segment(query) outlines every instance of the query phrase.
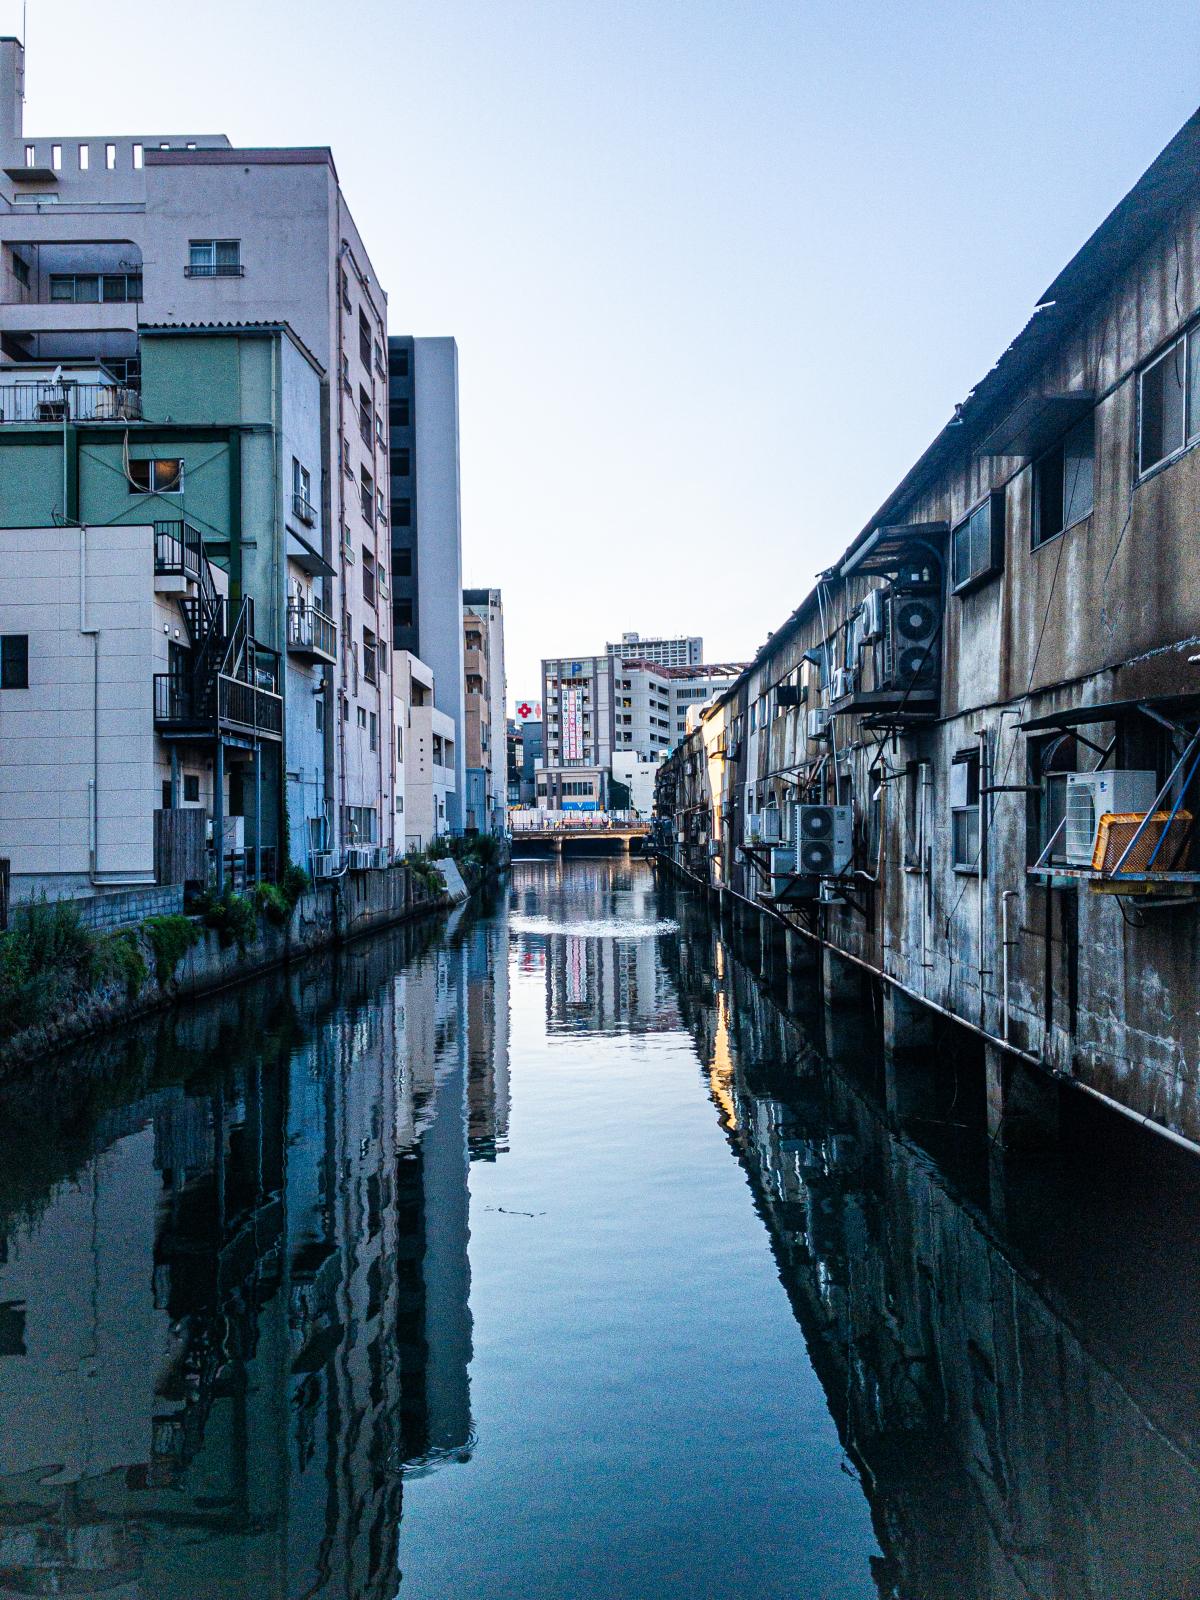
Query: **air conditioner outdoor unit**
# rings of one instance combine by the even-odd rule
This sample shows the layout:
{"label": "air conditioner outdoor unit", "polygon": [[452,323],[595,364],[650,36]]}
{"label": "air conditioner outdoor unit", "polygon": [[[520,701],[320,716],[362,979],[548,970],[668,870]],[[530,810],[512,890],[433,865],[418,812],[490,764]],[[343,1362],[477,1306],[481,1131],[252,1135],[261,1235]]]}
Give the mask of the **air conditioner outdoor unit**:
{"label": "air conditioner outdoor unit", "polygon": [[795,810],[795,839],[797,871],[816,876],[838,876],[850,866],[853,851],[852,836],[852,807],[848,805],[798,805]]}
{"label": "air conditioner outdoor unit", "polygon": [[759,838],[765,843],[778,844],[783,840],[783,834],[781,822],[781,814],[778,807],[769,807],[759,814]]}
{"label": "air conditioner outdoor unit", "polygon": [[1107,814],[1143,813],[1149,810],[1155,799],[1158,787],[1156,776],[1152,771],[1108,769],[1085,773],[1068,773],[1066,783],[1065,842],[1064,856],[1068,865],[1091,868],[1100,818]]}
{"label": "air conditioner outdoor unit", "polygon": [[827,707],[816,707],[809,710],[807,720],[807,736],[809,741],[818,741],[823,739],[827,736],[831,714]]}
{"label": "air conditioner outdoor unit", "polygon": [[323,852],[314,852],[311,857],[311,865],[312,875],[314,880],[328,879],[334,876],[336,869],[336,857],[334,852],[325,851]]}
{"label": "air conditioner outdoor unit", "polygon": [[914,592],[893,590],[888,593],[885,611],[884,644],[884,686],[899,690],[932,689],[937,687],[939,676],[940,597],[936,591]]}
{"label": "air conditioner outdoor unit", "polygon": [[878,641],[883,637],[885,625],[884,588],[877,588],[870,591],[864,599],[860,608],[861,630],[862,643],[870,643]]}
{"label": "air conditioner outdoor unit", "polygon": [[387,847],[380,847],[374,849],[372,853],[373,857],[373,864],[376,868],[381,869],[387,868],[390,864],[390,853]]}
{"label": "air conditioner outdoor unit", "polygon": [[793,849],[785,847],[775,847],[770,850],[770,869],[772,876],[772,892],[777,894],[782,888],[782,876],[795,873],[795,853]]}
{"label": "air conditioner outdoor unit", "polygon": [[832,701],[838,701],[853,694],[856,687],[857,674],[855,670],[850,668],[838,668],[833,671],[831,685],[831,697]]}
{"label": "air conditioner outdoor unit", "polygon": [[365,847],[350,847],[347,851],[348,864],[350,871],[365,871],[371,867],[373,852],[371,848]]}

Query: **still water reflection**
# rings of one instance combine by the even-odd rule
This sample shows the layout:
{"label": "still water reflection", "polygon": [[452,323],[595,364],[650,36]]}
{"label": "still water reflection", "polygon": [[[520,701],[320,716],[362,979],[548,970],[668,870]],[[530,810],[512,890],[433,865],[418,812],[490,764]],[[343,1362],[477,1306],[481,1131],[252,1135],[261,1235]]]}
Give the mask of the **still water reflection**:
{"label": "still water reflection", "polygon": [[517,864],[507,902],[436,928],[407,929],[45,1065],[38,1088],[0,1095],[0,1596],[65,1593],[143,1600],[323,1596],[416,1600],[891,1597],[895,1600],[1099,1600],[1200,1595],[1200,1404],[1195,1179],[1186,1167],[1079,1114],[1071,1130],[1077,1154],[1002,1170],[980,1137],[978,1063],[946,1041],[934,1062],[885,1063],[871,1017],[815,1012],[793,980],[790,1010],[757,949],[730,947],[689,898],[656,888],[647,867],[603,861]]}

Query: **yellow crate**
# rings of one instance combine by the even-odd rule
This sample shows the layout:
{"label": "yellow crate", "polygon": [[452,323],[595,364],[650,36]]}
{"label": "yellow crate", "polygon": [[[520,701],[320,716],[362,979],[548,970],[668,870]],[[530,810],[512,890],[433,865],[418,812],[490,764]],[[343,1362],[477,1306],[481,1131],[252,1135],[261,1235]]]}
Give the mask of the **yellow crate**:
{"label": "yellow crate", "polygon": [[[1169,812],[1159,811],[1151,816],[1134,848],[1121,867],[1121,873],[1167,872],[1181,869],[1185,858],[1192,822],[1192,813],[1180,809],[1172,819]],[[1107,813],[1101,816],[1097,830],[1092,862],[1093,871],[1113,873],[1123,853],[1146,817],[1146,813],[1120,814]],[[1148,864],[1165,830],[1167,836],[1159,849],[1152,868]]]}

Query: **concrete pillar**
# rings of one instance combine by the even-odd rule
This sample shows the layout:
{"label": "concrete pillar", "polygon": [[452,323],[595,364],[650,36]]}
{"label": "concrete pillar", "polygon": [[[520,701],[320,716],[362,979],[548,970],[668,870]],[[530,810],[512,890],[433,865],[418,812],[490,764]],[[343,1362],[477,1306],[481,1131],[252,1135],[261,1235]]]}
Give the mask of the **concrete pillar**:
{"label": "concrete pillar", "polygon": [[897,1126],[908,1116],[934,1120],[938,1115],[937,1068],[934,1046],[935,1013],[895,986],[884,983],[881,989],[884,1096],[889,1119]]}
{"label": "concrete pillar", "polygon": [[863,978],[859,968],[852,962],[839,955],[827,944],[821,947],[821,975],[823,996],[828,1005],[837,1006],[848,1005],[855,1007],[863,1002]]}
{"label": "concrete pillar", "polygon": [[216,871],[216,894],[223,895],[225,885],[224,862],[224,751],[222,739],[218,736],[215,746],[214,762],[213,809],[213,837]]}
{"label": "concrete pillar", "polygon": [[1045,1152],[1057,1149],[1059,1129],[1059,1086],[1055,1080],[1001,1047],[985,1042],[984,1049],[988,1133],[993,1146],[1006,1152]]}

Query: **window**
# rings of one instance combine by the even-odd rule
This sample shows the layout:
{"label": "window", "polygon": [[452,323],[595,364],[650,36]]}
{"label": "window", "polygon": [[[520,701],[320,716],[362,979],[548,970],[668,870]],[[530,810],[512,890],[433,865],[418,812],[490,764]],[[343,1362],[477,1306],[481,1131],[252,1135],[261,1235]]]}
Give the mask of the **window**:
{"label": "window", "polygon": [[369,605],[374,605],[376,598],[376,589],[374,561],[367,548],[363,546],[362,553],[362,560],[363,568],[362,577],[363,599]]}
{"label": "window", "polygon": [[372,397],[360,385],[359,392],[359,418],[360,434],[363,441],[370,449],[372,445],[373,429],[373,420]]}
{"label": "window", "polygon": [[51,166],[53,171],[60,171],[62,167],[62,148],[61,144],[51,144]]}
{"label": "window", "polygon": [[374,494],[374,483],[371,474],[363,467],[360,471],[360,499],[362,515],[369,525],[374,526],[375,501]]}
{"label": "window", "polygon": [[920,870],[925,866],[924,809],[924,793],[929,772],[927,763],[912,761],[906,765],[904,778],[905,796],[903,866],[909,870]]}
{"label": "window", "polygon": [[172,788],[170,780],[163,780],[161,784],[161,806],[163,810],[172,809]]}
{"label": "window", "polygon": [[376,636],[371,630],[364,628],[363,633],[363,670],[365,680],[369,683],[375,684],[377,680]]}
{"label": "window", "polygon": [[25,167],[32,168],[36,167],[36,146],[28,143],[25,147]]}
{"label": "window", "polygon": [[1036,548],[1089,514],[1093,507],[1094,448],[1094,415],[1087,415],[1050,450],[1034,464],[1034,516],[1033,543]]}
{"label": "window", "polygon": [[383,524],[387,524],[387,503],[382,489],[377,489],[376,494],[376,512],[378,520]]}
{"label": "window", "polygon": [[357,723],[360,729],[365,729],[367,724],[366,715],[366,711],[364,707],[357,707]]}
{"label": "window", "polygon": [[412,550],[408,547],[394,548],[392,554],[392,568],[394,577],[411,577],[413,569],[412,562]]}
{"label": "window", "polygon": [[344,391],[348,394],[352,394],[353,390],[350,374],[349,358],[347,354],[343,351],[340,356],[340,370],[342,383]]}
{"label": "window", "polygon": [[1177,340],[1141,373],[1139,391],[1139,471],[1143,473],[1182,450],[1185,444],[1200,434],[1200,330],[1193,330]]}
{"label": "window", "polygon": [[128,465],[129,488],[131,493],[182,493],[184,462],[178,458],[157,458],[144,460],[130,461]]}
{"label": "window", "polygon": [[1003,489],[992,492],[961,522],[952,530],[952,563],[953,585],[955,592],[963,592],[1002,570],[1004,557],[1005,515],[1005,497]]}
{"label": "window", "polygon": [[106,143],[105,148],[105,162],[106,170],[110,171],[115,170],[116,164],[116,145],[112,143]]}
{"label": "window", "polygon": [[0,636],[0,689],[29,689],[28,669],[28,635],[11,634]]}
{"label": "window", "polygon": [[325,704],[323,699],[319,694],[314,698],[315,727],[317,732],[323,733],[325,725]]}
{"label": "window", "polygon": [[134,169],[139,170],[143,168],[144,162],[144,153],[142,143],[135,142],[132,147],[132,161]]}
{"label": "window", "polygon": [[389,366],[391,375],[407,378],[409,374],[409,351],[405,346],[389,350]]}
{"label": "window", "polygon": [[410,463],[410,449],[406,447],[400,447],[392,450],[390,460],[390,470],[392,478],[401,477],[409,477],[411,468]]}
{"label": "window", "polygon": [[78,147],[78,166],[80,171],[88,171],[90,163],[90,150],[89,145],[85,143],[81,143]]}
{"label": "window", "polygon": [[393,604],[394,620],[394,627],[398,629],[413,626],[413,601],[409,598],[401,597],[394,600]]}
{"label": "window", "polygon": [[194,240],[189,242],[189,260],[185,275],[196,277],[228,277],[241,276],[243,271],[240,254],[240,240]]}
{"label": "window", "polygon": [[311,525],[315,519],[315,514],[311,499],[311,477],[309,471],[296,458],[292,459],[293,497],[293,513],[299,520]]}
{"label": "window", "polygon": [[369,716],[369,747],[372,752],[377,751],[378,737],[378,718],[376,712],[371,712]]}
{"label": "window", "polygon": [[200,803],[200,778],[198,773],[185,773],[183,780],[183,798],[186,803]]}
{"label": "window", "polygon": [[389,403],[389,422],[393,429],[410,426],[410,400],[405,397],[391,399]]}
{"label": "window", "polygon": [[396,526],[405,527],[411,526],[411,501],[407,496],[393,500],[393,521]]}
{"label": "window", "polygon": [[978,750],[960,752],[955,756],[950,769],[950,800],[952,824],[952,864],[957,871],[978,873],[980,861],[980,798],[979,793],[980,759]]}
{"label": "window", "polygon": [[1053,837],[1055,842],[1047,858],[1047,865],[1065,862],[1065,833],[1058,832],[1065,820],[1067,774],[1077,770],[1077,747],[1075,739],[1069,734],[1057,732],[1038,738],[1030,738],[1027,743],[1027,782],[1031,788],[1027,798],[1027,863],[1035,865]]}
{"label": "window", "polygon": [[403,727],[398,725],[396,728],[396,760],[398,765],[402,765],[404,760],[403,747]]}
{"label": "window", "polygon": [[360,307],[358,316],[359,332],[359,347],[362,364],[369,370],[371,366],[372,356],[372,340],[370,323],[364,311]]}

